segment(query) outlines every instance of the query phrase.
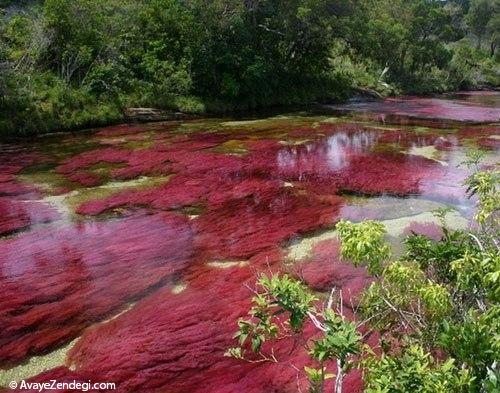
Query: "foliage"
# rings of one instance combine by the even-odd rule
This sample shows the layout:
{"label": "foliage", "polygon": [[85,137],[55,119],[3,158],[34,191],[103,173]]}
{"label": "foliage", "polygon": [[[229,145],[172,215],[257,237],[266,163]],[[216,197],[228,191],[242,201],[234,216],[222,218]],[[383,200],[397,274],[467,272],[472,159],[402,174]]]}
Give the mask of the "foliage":
{"label": "foliage", "polygon": [[362,55],[376,61],[383,68],[387,68],[387,80],[408,92],[417,93],[428,93],[432,91],[442,91],[455,88],[450,84],[448,66],[452,57],[452,52],[447,44],[456,41],[464,35],[460,27],[454,20],[453,10],[446,6],[445,2],[420,0],[399,0],[395,1],[383,0],[376,3],[370,2],[363,2],[356,9],[355,17],[350,20],[346,32],[355,50]]}
{"label": "foliage", "polygon": [[455,278],[455,274],[451,268],[451,263],[461,257],[464,253],[467,246],[467,238],[466,234],[460,231],[448,231],[445,227],[441,227],[445,229],[443,237],[439,241],[435,241],[423,235],[416,234],[412,234],[404,240],[406,247],[406,259],[418,263],[420,268],[441,281],[447,283],[452,282]]}
{"label": "foliage", "polygon": [[479,199],[479,203],[481,207],[476,214],[475,218],[480,225],[484,227],[486,226],[497,227],[500,223],[500,219],[498,215],[498,202],[500,198],[500,191],[498,187],[500,180],[500,170],[491,170],[489,171],[480,171],[475,173],[466,180],[465,185],[468,186],[468,191],[473,195],[477,195]]}
{"label": "foliage", "polygon": [[394,86],[387,83],[385,79],[384,67],[382,67],[373,60],[359,55],[342,40],[337,39],[332,46],[330,58],[330,62],[333,72],[338,75],[351,82],[353,89],[363,92],[370,91],[380,95],[385,96],[398,93],[398,89]]}
{"label": "foliage", "polygon": [[495,9],[494,0],[472,0],[470,8],[468,13],[466,17],[466,21],[472,33],[475,34],[478,40],[478,48],[482,47],[481,46],[482,40],[488,30],[488,24],[495,13]]}
{"label": "foliage", "polygon": [[390,257],[390,247],[385,243],[383,238],[386,232],[383,224],[373,221],[365,221],[357,225],[341,220],[336,227],[341,244],[341,254],[342,258],[352,261],[354,265],[366,264],[370,274],[379,274],[382,270],[382,262],[386,260]]}
{"label": "foliage", "polygon": [[487,86],[498,86],[500,83],[500,74],[497,60],[481,50],[476,49],[470,45],[467,39],[454,43],[454,54],[450,64],[451,72],[450,76],[454,84],[460,88],[471,89],[471,88]]}
{"label": "foliage", "polygon": [[[252,299],[252,307],[249,312],[249,318],[243,318],[238,321],[239,330],[235,333],[234,338],[238,340],[239,346],[231,348],[226,351],[225,356],[251,361],[266,361],[279,362],[273,349],[266,353],[263,349],[263,345],[267,340],[293,337],[297,340],[303,331],[304,324],[308,321],[314,324],[321,334],[320,338],[308,340],[306,347],[310,358],[317,362],[317,367],[305,367],[304,371],[309,379],[311,392],[322,392],[325,379],[336,377],[336,391],[341,392],[342,376],[352,365],[351,356],[359,353],[361,335],[357,332],[355,323],[347,321],[342,315],[336,314],[329,306],[319,310],[316,305],[318,299],[312,294],[306,286],[286,275],[274,275],[269,276],[262,274],[256,285],[255,295]],[[337,369],[336,374],[327,372],[327,362],[337,359]],[[248,340],[251,344],[251,352],[258,354],[258,358],[254,360],[248,356],[245,347]]]}
{"label": "foliage", "polygon": [[345,366],[346,359],[351,355],[359,352],[359,334],[356,330],[355,323],[347,322],[340,316],[336,314],[330,309],[326,309],[323,313],[323,324],[326,329],[323,339],[317,340],[313,340],[314,346],[309,352],[312,358],[322,362],[334,359],[339,358],[341,367]]}
{"label": "foliage", "polygon": [[461,257],[452,262],[451,269],[456,276],[457,287],[464,293],[472,293],[479,299],[488,299],[496,302],[500,301],[500,255],[493,250],[489,250],[485,252],[474,251],[469,249],[465,251]]}
{"label": "foliage", "polygon": [[364,364],[366,370],[365,377],[365,393],[391,393],[404,392],[429,393],[468,392],[471,382],[471,377],[467,370],[458,369],[451,358],[441,363],[437,362],[433,357],[417,344],[413,344],[404,349],[402,353],[395,355],[382,354],[379,359],[374,356],[368,357]]}
{"label": "foliage", "polygon": [[[498,193],[499,179],[495,170],[481,171],[479,163],[481,156],[473,153],[465,162],[475,170],[465,183],[478,200],[478,206],[476,218],[480,226],[478,231],[453,231],[446,227],[444,217],[448,210],[436,212],[442,224],[443,236],[439,241],[412,234],[406,240],[407,251],[402,261],[390,262],[381,274],[381,278],[368,288],[362,301],[364,316],[370,318],[370,323],[384,334],[384,354],[382,358],[407,377],[407,366],[397,362],[401,357],[392,357],[392,342],[399,339],[403,333],[410,343],[416,342],[420,348],[429,352],[440,348],[448,360],[453,362],[469,376],[463,375],[464,388],[469,383],[468,391],[494,391],[499,388],[498,379],[499,371],[497,361],[500,357],[499,335],[500,315],[498,307],[500,280],[500,262],[497,242],[498,232],[498,212],[500,201]],[[382,378],[388,373],[381,373],[375,360],[370,360],[366,369],[367,381],[375,377],[377,381],[385,380],[389,387],[393,383]],[[462,391],[460,383],[453,388],[437,386],[424,391]],[[408,350],[407,346],[403,344],[403,350]]]}
{"label": "foliage", "polygon": [[[5,65],[9,70],[9,97],[23,96],[24,88],[31,89],[25,95],[36,110],[43,111],[41,107],[58,105],[48,93],[40,103],[31,101],[31,97],[52,88],[41,83],[16,87],[18,80],[24,76],[44,75],[71,90],[89,97],[94,105],[112,106],[119,113],[127,106],[151,106],[197,112],[216,108],[241,109],[280,104],[305,103],[313,100],[346,98],[350,90],[350,82],[330,70],[329,65],[332,14],[324,0],[315,0],[287,2],[269,0],[245,4],[235,1],[205,1],[153,0],[143,1],[121,0],[87,0],[76,2],[69,0],[47,0],[40,6],[17,9],[0,19],[0,41],[5,44]],[[12,108],[24,107],[22,103],[7,102],[0,109],[9,122],[5,123],[7,129],[17,133],[37,132],[58,127],[67,128],[67,123],[49,115],[35,118],[29,123]],[[105,120],[96,114],[94,123]],[[79,110],[68,105],[68,111]],[[39,123],[46,119],[51,121],[46,124]]]}
{"label": "foliage", "polygon": [[[149,106],[198,113],[208,111],[220,112],[268,106],[342,100],[356,91],[372,94],[422,93],[500,84],[498,71],[499,7],[497,0],[464,1],[412,0],[291,0],[228,1],[182,0],[61,0],[27,1],[20,2],[4,1],[0,3],[0,119],[3,134],[26,134],[105,123],[121,118],[126,107]],[[473,49],[478,33],[490,48]],[[69,96],[71,100],[54,93],[55,86]],[[59,113],[46,108],[59,108],[63,112]],[[491,11],[485,15],[483,4]],[[32,112],[38,114],[33,117],[24,115]]]}
{"label": "foliage", "polygon": [[371,319],[371,323],[374,328],[397,339],[403,333],[433,342],[440,322],[451,313],[451,301],[450,296],[445,287],[427,279],[422,271],[414,264],[405,264],[401,262],[395,262],[388,265],[382,274],[381,279],[371,284],[365,292],[361,305],[364,317]]}
{"label": "foliage", "polygon": [[439,339],[440,345],[447,350],[448,353],[459,362],[468,366],[477,380],[489,383],[485,380],[490,374],[494,373],[498,374],[499,370],[492,367],[498,359],[500,339],[499,333],[500,323],[500,310],[497,304],[482,314],[471,309],[460,322],[444,320],[441,335]]}
{"label": "foliage", "polygon": [[[365,329],[380,332],[380,355],[366,346],[363,350],[356,324],[345,319],[341,308],[332,308],[333,290],[327,305],[321,309],[317,309],[318,298],[310,294],[304,285],[285,276],[260,277],[249,319],[239,320],[239,331],[235,334],[240,346],[228,350],[227,355],[251,361],[245,354],[245,344],[248,338],[252,343],[252,350],[259,353],[260,360],[278,362],[270,345],[271,356],[261,352],[264,340],[291,337],[298,341],[307,318],[321,333],[321,338],[309,340],[307,347],[310,358],[318,362],[320,367],[309,367],[305,369],[312,391],[323,391],[325,380],[333,376],[326,371],[327,362],[336,359],[339,371],[335,375],[335,391],[342,386],[343,375],[352,367],[362,367],[366,392],[424,392],[497,392],[500,388],[500,306],[500,255],[498,243],[499,177],[496,169],[481,170],[481,153],[472,153],[465,162],[473,171],[465,183],[469,188],[468,192],[477,199],[477,230],[456,231],[446,227],[446,216],[451,209],[440,209],[434,213],[441,224],[443,236],[435,241],[422,235],[411,234],[405,241],[407,251],[399,260],[390,261],[389,247],[384,242],[385,231],[382,224],[370,220],[356,224],[342,221],[337,224],[343,258],[351,260],[355,265],[364,264],[376,278],[365,290],[356,313]],[[360,355],[356,360],[352,355]]]}
{"label": "foliage", "polygon": [[[63,82],[49,73],[37,75],[19,75],[8,80],[6,86],[7,91],[2,98],[3,105],[0,109],[0,129],[5,130],[15,128],[18,134],[29,134],[35,129],[41,132],[47,132],[58,127],[70,129],[108,124],[120,119],[121,115],[120,111],[114,102],[100,103],[86,88],[74,89],[70,88]],[[23,121],[19,122],[22,117]]]}

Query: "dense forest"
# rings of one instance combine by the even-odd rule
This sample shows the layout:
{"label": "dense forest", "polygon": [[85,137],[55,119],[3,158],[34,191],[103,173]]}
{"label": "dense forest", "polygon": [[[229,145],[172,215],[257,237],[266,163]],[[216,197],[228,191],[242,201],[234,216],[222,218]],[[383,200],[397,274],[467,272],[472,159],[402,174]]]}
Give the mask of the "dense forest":
{"label": "dense forest", "polygon": [[390,94],[425,94],[463,89],[499,86],[500,0],[132,0],[80,0],[10,1],[2,0],[0,6],[0,132],[3,136],[22,135],[110,123],[122,119],[124,109],[130,107],[152,107],[178,110],[189,113],[222,112],[271,106],[342,100],[359,90]]}

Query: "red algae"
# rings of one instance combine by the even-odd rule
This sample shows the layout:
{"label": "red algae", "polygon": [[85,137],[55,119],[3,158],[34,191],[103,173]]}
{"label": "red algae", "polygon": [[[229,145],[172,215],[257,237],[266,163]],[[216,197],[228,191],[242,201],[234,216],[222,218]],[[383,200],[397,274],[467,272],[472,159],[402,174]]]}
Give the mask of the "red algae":
{"label": "red algae", "polygon": [[264,249],[280,243],[296,234],[305,233],[335,223],[338,216],[338,212],[342,199],[337,197],[329,203],[294,194],[293,190],[282,189],[272,193],[252,196],[228,202],[216,209],[210,210],[195,220],[194,227],[198,232],[197,242],[198,246],[214,259],[246,258]]}
{"label": "red algae", "polygon": [[443,98],[450,98],[459,100],[467,103],[480,104],[478,105],[500,107],[500,92],[496,91],[464,91],[460,92],[445,94],[444,93]]}
{"label": "red algae", "polygon": [[[238,317],[247,313],[252,293],[244,285],[253,286],[260,271],[283,271],[284,243],[322,228],[333,227],[346,210],[344,192],[378,197],[386,194],[463,202],[463,190],[459,185],[467,172],[412,153],[413,148],[435,146],[445,164],[466,139],[488,138],[499,130],[493,126],[470,126],[455,133],[421,132],[405,129],[382,129],[350,123],[287,124],[283,121],[247,128],[229,130],[225,124],[220,131],[192,132],[187,135],[166,132],[180,124],[116,126],[103,129],[95,136],[101,147],[66,158],[55,171],[87,188],[111,180],[123,180],[152,175],[170,176],[168,182],[148,189],[120,191],[106,198],[89,200],[78,207],[77,212],[85,216],[85,222],[56,222],[0,241],[0,368],[16,364],[32,354],[43,354],[80,335],[69,356],[67,367],[60,367],[34,377],[30,381],[71,380],[116,382],[118,392],[225,393],[240,391],[254,393],[307,391],[306,377],[295,370],[311,364],[307,354],[289,338],[274,345],[280,363],[247,363],[222,357],[225,350],[234,345],[233,335]],[[365,270],[340,261],[338,241],[329,239],[314,245],[311,256],[286,269],[314,290],[327,292],[334,286],[343,296],[346,315],[351,319],[363,288],[372,281]],[[31,185],[19,183],[14,175],[34,161],[28,154],[19,165],[12,156],[0,164],[0,215],[0,230],[9,233],[34,223],[55,219],[41,202],[32,201],[40,195]],[[410,99],[384,102],[390,107],[380,120],[398,117],[402,108],[424,118],[403,120],[420,125],[443,126],[440,117],[454,121],[474,115],[481,122],[497,109],[471,106],[462,114],[449,116],[454,105]],[[352,371],[344,382],[344,392],[355,393],[363,391],[360,372]],[[412,223],[406,230],[437,238],[439,230],[426,224]],[[245,154],[231,155],[225,145],[240,145]],[[363,216],[383,219],[384,211],[374,209]],[[122,217],[92,217],[113,209]],[[132,308],[106,323],[98,324],[135,303]],[[304,337],[313,337],[315,329],[307,324]],[[211,262],[241,262],[220,268]],[[133,149],[134,142],[148,141],[139,149]],[[378,336],[370,335],[370,345],[376,345]],[[189,217],[174,211],[196,213]]]}
{"label": "red algae", "polygon": [[[170,144],[158,143],[150,148],[134,150],[117,147],[109,147],[88,151],[72,157],[57,167],[56,172],[65,175],[69,180],[77,182],[85,186],[91,186],[98,185],[109,179],[120,180],[132,179],[141,176],[170,174],[173,170],[171,162],[184,162],[201,167],[208,162],[200,152],[199,156],[189,157],[197,151],[217,146],[218,141],[188,140],[184,137],[175,138]],[[107,176],[101,176],[93,173],[93,166],[100,164],[119,164],[120,168],[111,168]],[[218,155],[218,160],[213,160],[216,167],[223,165],[228,158],[222,155]]]}
{"label": "red algae", "polygon": [[97,186],[102,184],[103,183],[103,179],[99,176],[95,174],[91,173],[81,172],[75,172],[77,173],[73,173],[66,176],[68,180],[78,183],[83,186],[88,187]]}
{"label": "red algae", "polygon": [[440,226],[434,223],[430,222],[412,222],[404,229],[403,234],[405,237],[411,234],[423,235],[431,239],[438,241],[443,237],[443,232]]}
{"label": "red algae", "polygon": [[364,288],[372,281],[363,267],[354,267],[350,262],[344,262],[340,260],[340,244],[338,240],[333,239],[320,242],[314,246],[312,252],[313,256],[302,261],[296,266],[292,268],[294,275],[302,280],[311,288],[317,291],[329,291],[333,288],[339,289],[342,293],[342,298],[345,306],[352,308],[357,305]]}
{"label": "red algae", "polygon": [[[223,353],[234,344],[233,335],[238,317],[245,316],[250,304],[251,291],[243,285],[253,286],[258,273],[250,268],[234,268],[224,269],[224,273],[206,266],[199,266],[184,277],[188,287],[176,295],[168,286],[140,301],[130,310],[105,324],[88,329],[70,352],[69,359],[72,369],[61,367],[51,370],[31,379],[30,382],[43,382],[54,378],[59,381],[86,380],[115,382],[119,392],[139,391],[144,392],[162,391],[169,393],[231,393],[237,391],[256,393],[273,391],[280,392],[294,392],[298,389],[307,389],[307,381],[303,372],[297,372],[305,366],[313,366],[304,349],[291,338],[284,339],[272,344],[279,363],[248,363],[224,357]],[[280,254],[270,249],[254,257],[254,266],[275,270],[280,258]],[[357,393],[362,391],[362,381],[359,371],[353,370],[344,380],[343,388],[346,393]],[[306,324],[303,338],[313,338],[317,331],[311,324]],[[368,343],[374,346],[376,342],[371,336]],[[346,309],[344,313],[352,318],[352,312]],[[330,380],[325,388],[332,389]],[[270,350],[267,343],[263,350]],[[329,253],[323,246],[323,254]],[[340,289],[345,290],[339,280]],[[330,363],[331,370],[336,366]]]}
{"label": "red algae", "polygon": [[358,157],[352,160],[350,167],[344,172],[343,176],[342,189],[346,191],[370,194],[388,193],[398,195],[419,194],[421,183],[424,179],[436,178],[443,174],[442,168],[433,161],[423,157],[394,154],[376,157]]}
{"label": "red algae", "polygon": [[133,217],[116,222],[85,224],[55,228],[49,227],[29,232],[12,239],[3,240],[0,244],[0,283],[2,290],[0,297],[0,365],[17,363],[29,354],[42,353],[76,336],[85,327],[106,317],[163,280],[186,267],[192,256],[192,235],[186,218],[173,214]]}
{"label": "red algae", "polygon": [[288,150],[282,150],[278,158],[279,170],[284,178],[294,181],[305,181],[308,188],[322,192],[333,192],[342,191],[366,194],[380,194],[385,193],[397,195],[419,194],[422,180],[436,178],[443,175],[443,168],[435,161],[423,157],[397,153],[369,153],[370,140],[368,135],[367,139],[360,138],[356,143],[338,148],[342,140],[329,139],[326,145],[301,146]]}
{"label": "red algae", "polygon": [[453,142],[446,138],[441,136],[436,139],[433,144],[434,146],[437,150],[448,151],[453,149],[457,146]]}
{"label": "red algae", "polygon": [[477,144],[481,147],[488,149],[495,150],[500,149],[500,139],[488,138],[480,138],[477,142]]}
{"label": "red algae", "polygon": [[[387,193],[397,195],[418,194],[423,180],[429,180],[443,175],[443,167],[435,161],[422,157],[396,153],[375,153],[370,150],[377,141],[378,134],[373,131],[358,134],[336,133],[328,138],[298,146],[282,146],[274,141],[254,141],[247,143],[250,153],[242,157],[221,154],[201,149],[198,141],[194,139],[194,151],[187,149],[187,141],[181,141],[187,150],[177,149],[175,145],[162,147],[160,155],[156,158],[151,152],[141,151],[145,155],[143,159],[132,159],[133,155],[127,159],[130,164],[136,160],[138,164],[118,169],[112,173],[116,177],[123,173],[134,175],[145,174],[142,164],[147,163],[148,168],[159,168],[164,164],[163,171],[176,173],[169,183],[153,190],[120,193],[104,199],[90,201],[80,206],[77,211],[81,214],[96,215],[114,207],[147,205],[159,209],[171,209],[189,205],[210,207],[216,201],[220,204],[252,194],[257,197],[266,193],[269,186],[276,192],[284,182],[291,182],[311,193],[328,195],[341,191],[371,194]],[[429,140],[430,145],[434,142],[434,138]],[[426,141],[419,141],[423,146]]]}
{"label": "red algae", "polygon": [[44,203],[32,201],[23,201],[1,197],[0,198],[0,235],[6,234],[23,229],[33,224],[49,222],[57,219],[59,215],[57,213],[54,209]]}
{"label": "red algae", "polygon": [[78,183],[84,186],[94,186],[102,184],[105,180],[103,177],[91,172],[91,167],[95,165],[103,163],[112,164],[119,164],[126,163],[132,151],[110,147],[108,148],[91,150],[72,157],[57,167],[56,172],[66,176],[70,180]]}
{"label": "red algae", "polygon": [[494,107],[482,106],[471,103],[431,98],[403,97],[401,98],[390,98],[380,101],[365,102],[342,105],[330,106],[333,110],[371,113],[375,113],[388,119],[392,116],[405,117],[409,119],[439,120],[459,122],[482,123],[491,123],[500,121],[500,109]]}
{"label": "red algae", "polygon": [[144,132],[144,125],[122,124],[123,125],[112,126],[101,129],[96,135],[101,136],[109,137],[113,136],[117,136],[133,134]]}
{"label": "red algae", "polygon": [[17,197],[21,196],[24,198],[28,197],[29,198],[31,194],[36,192],[35,188],[27,184],[14,181],[10,181],[6,182],[0,182],[0,196],[4,196]]}
{"label": "red algae", "polygon": [[24,160],[21,159],[18,163],[14,163],[15,160],[11,157],[0,154],[0,197],[21,198],[33,198],[37,193],[36,188],[23,182],[18,181],[15,175],[32,163],[32,159],[23,158]]}
{"label": "red algae", "polygon": [[[93,379],[117,382],[118,392],[137,391],[146,392],[160,390],[173,393],[196,392],[225,393],[240,391],[255,393],[274,391],[293,392],[299,387],[306,389],[307,383],[303,374],[296,371],[311,363],[301,345],[294,346],[291,338],[279,341],[274,346],[276,355],[281,363],[247,363],[223,357],[224,351],[235,343],[232,337],[238,318],[247,313],[251,293],[243,284],[253,285],[256,275],[250,268],[229,268],[224,276],[216,269],[207,269],[188,284],[186,290],[176,295],[167,287],[137,304],[133,309],[104,325],[88,329],[70,353],[70,361],[76,367],[76,371],[67,370],[67,374],[92,375]],[[353,371],[344,381],[344,390],[349,393],[361,392],[361,382],[359,373]],[[307,324],[304,336],[311,338],[316,329]],[[35,378],[42,381],[53,373]]]}
{"label": "red algae", "polygon": [[38,154],[32,154],[19,151],[21,152],[0,152],[0,235],[4,235],[24,229],[33,224],[49,222],[55,220],[59,217],[56,211],[45,203],[36,201],[40,196],[39,190],[33,185],[18,181],[16,175],[37,160],[43,162],[47,159]]}

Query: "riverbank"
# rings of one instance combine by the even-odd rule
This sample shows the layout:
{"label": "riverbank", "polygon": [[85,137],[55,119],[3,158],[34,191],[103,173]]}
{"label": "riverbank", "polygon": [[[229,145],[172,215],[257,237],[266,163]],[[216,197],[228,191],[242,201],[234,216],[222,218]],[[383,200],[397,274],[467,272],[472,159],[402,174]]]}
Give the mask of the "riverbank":
{"label": "riverbank", "polygon": [[[275,105],[254,109],[224,106],[220,103],[208,105],[209,111],[194,98],[184,101],[198,104],[184,107],[184,111],[173,109],[165,109],[150,107],[129,107],[112,111],[96,110],[93,117],[89,109],[83,109],[75,113],[65,122],[49,122],[49,126],[28,132],[21,133],[3,128],[0,138],[0,142],[11,142],[37,136],[50,136],[74,132],[84,132],[94,128],[125,124],[136,124],[177,120],[188,120],[226,116],[238,119],[256,118],[276,115],[281,113],[305,111],[317,113],[330,113],[340,115],[350,115],[354,113],[369,120],[377,120],[378,115],[383,112],[383,117],[377,121],[397,123],[401,121],[401,117],[407,118],[406,123],[412,120],[424,120],[446,122],[452,127],[455,123],[483,124],[500,122],[500,118],[493,108],[499,104],[500,90],[496,89],[473,91],[459,91],[421,97],[386,97],[370,89],[361,89],[350,95],[348,99],[331,103],[312,102],[300,105]],[[477,108],[472,114],[470,109],[460,105],[472,104],[472,111],[475,105],[493,106],[492,110]],[[458,118],[454,112],[466,109]],[[100,117],[103,113],[108,115]]]}
{"label": "riverbank", "polygon": [[76,2],[69,0],[52,0],[21,2],[4,0],[0,5],[0,139],[103,126],[126,121],[126,108],[156,108],[193,115],[232,114],[236,112],[294,105],[341,102],[359,91],[374,97],[393,95],[421,95],[488,86],[500,86],[499,52],[485,45],[496,36],[490,32],[482,39],[483,47],[474,41],[473,28],[466,23],[474,14],[474,9],[449,7],[445,2],[396,2],[362,0],[356,5],[331,6],[321,1],[272,4],[255,7],[238,3],[168,0],[141,2],[126,0]]}

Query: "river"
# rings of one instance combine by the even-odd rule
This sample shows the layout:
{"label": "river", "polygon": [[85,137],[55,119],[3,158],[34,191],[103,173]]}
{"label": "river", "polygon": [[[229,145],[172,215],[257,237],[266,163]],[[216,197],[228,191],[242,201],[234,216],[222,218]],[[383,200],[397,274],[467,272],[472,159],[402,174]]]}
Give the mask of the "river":
{"label": "river", "polygon": [[[306,384],[296,371],[309,363],[302,347],[289,351],[286,341],[276,345],[282,363],[245,363],[222,357],[225,350],[232,345],[237,318],[246,313],[252,294],[245,285],[252,286],[260,271],[285,271],[301,279],[321,295],[333,287],[342,292],[347,310],[354,309],[362,289],[371,281],[365,271],[339,260],[335,224],[342,218],[357,221],[373,219],[383,221],[395,255],[401,253],[401,236],[414,231],[435,237],[441,234],[432,210],[448,206],[454,209],[447,222],[453,228],[465,228],[474,211],[474,200],[467,199],[462,184],[469,172],[461,163],[468,151],[479,148],[486,153],[484,165],[498,165],[500,144],[500,92],[474,92],[431,98],[410,97],[323,107],[321,111],[285,113],[264,118],[208,119],[114,126],[85,132],[42,137],[0,147],[0,387],[22,379],[42,380],[115,382],[119,392],[293,392]],[[345,380],[346,392],[358,392],[362,388],[359,373],[353,370]]]}

